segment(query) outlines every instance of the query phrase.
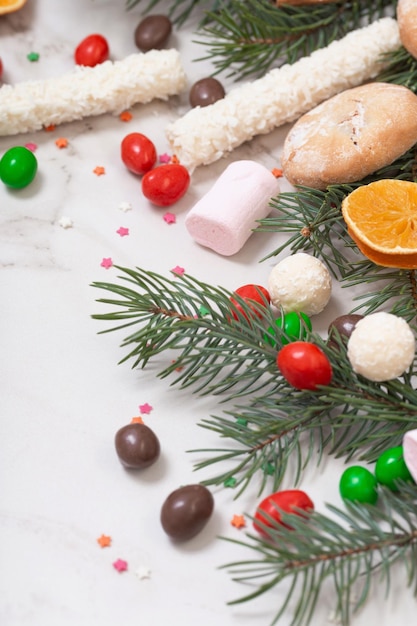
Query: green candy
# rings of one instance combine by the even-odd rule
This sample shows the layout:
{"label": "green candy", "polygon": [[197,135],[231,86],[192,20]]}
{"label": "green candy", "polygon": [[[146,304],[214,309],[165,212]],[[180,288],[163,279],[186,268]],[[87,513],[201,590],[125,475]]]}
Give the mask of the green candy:
{"label": "green candy", "polygon": [[[275,320],[275,326],[283,330],[286,336],[282,336],[282,345],[285,345],[293,341],[304,340],[307,335],[307,330],[312,331],[312,326],[310,318],[304,312],[289,312],[280,317]],[[276,337],[276,331],[274,327],[270,326],[264,336],[265,341],[275,348],[277,342],[274,338]]]}
{"label": "green candy", "polygon": [[375,468],[375,476],[377,481],[381,484],[386,486],[393,491],[398,491],[399,489],[397,482],[398,480],[407,481],[413,481],[412,477],[403,458],[403,446],[396,446],[385,451],[377,460]]}
{"label": "green candy", "polygon": [[17,189],[24,188],[32,182],[37,172],[37,160],[34,154],[28,148],[21,146],[15,146],[6,151],[0,161],[0,179],[6,186]]}
{"label": "green candy", "polygon": [[375,504],[378,498],[377,487],[377,481],[373,473],[361,466],[351,466],[344,471],[340,480],[339,488],[342,498],[350,501],[364,503]]}

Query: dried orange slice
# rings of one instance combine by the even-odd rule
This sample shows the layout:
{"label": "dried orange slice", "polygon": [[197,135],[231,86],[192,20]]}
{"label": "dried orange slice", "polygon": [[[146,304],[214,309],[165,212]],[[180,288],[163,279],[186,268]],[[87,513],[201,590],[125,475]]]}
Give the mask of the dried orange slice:
{"label": "dried orange slice", "polygon": [[357,188],[342,201],[342,213],[350,235],[364,255],[377,264],[387,267],[393,267],[413,269],[417,268],[417,183],[393,179],[384,179]]}
{"label": "dried orange slice", "polygon": [[16,11],[23,7],[26,2],[26,0],[0,0],[0,14],[4,14]]}

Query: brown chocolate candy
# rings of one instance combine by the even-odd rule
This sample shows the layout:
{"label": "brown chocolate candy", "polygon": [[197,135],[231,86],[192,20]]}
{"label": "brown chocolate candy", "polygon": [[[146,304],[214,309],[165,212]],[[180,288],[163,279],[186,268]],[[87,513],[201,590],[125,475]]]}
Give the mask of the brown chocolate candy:
{"label": "brown chocolate candy", "polygon": [[172,31],[172,24],[169,18],[164,15],[156,14],[145,17],[138,25],[135,31],[134,37],[136,45],[143,53],[153,49],[161,49],[167,41]]}
{"label": "brown chocolate candy", "polygon": [[173,539],[179,541],[185,541],[190,539],[197,535],[204,527],[208,521],[213,511],[214,505],[214,500],[210,491],[204,486],[197,484],[182,487],[174,491],[167,497],[161,509],[160,519],[163,528],[167,535]]}
{"label": "brown chocolate candy", "polygon": [[222,85],[217,79],[210,77],[204,78],[196,82],[192,87],[189,94],[189,101],[192,107],[200,106],[203,107],[210,105],[225,97],[225,91]]}
{"label": "brown chocolate candy", "polygon": [[143,469],[153,464],[158,458],[160,454],[160,443],[154,432],[150,428],[143,424],[139,423],[131,423],[118,430],[115,437],[115,445],[117,454],[122,464],[129,469]]}
{"label": "brown chocolate candy", "polygon": [[334,349],[338,349],[339,345],[335,338],[336,330],[343,340],[344,339],[346,343],[359,320],[363,318],[363,316],[358,314],[346,314],[338,317],[333,320],[330,324],[328,328],[328,346]]}

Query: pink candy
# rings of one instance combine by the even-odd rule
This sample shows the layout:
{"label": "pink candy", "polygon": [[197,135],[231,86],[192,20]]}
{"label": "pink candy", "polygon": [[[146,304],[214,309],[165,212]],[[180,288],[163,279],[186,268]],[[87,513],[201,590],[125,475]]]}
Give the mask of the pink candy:
{"label": "pink candy", "polygon": [[230,164],[203,198],[195,204],[186,217],[185,224],[190,234],[196,242],[213,250],[222,255],[229,256],[238,253],[257,226],[257,221],[266,217],[271,211],[269,204],[271,198],[279,194],[279,184],[277,178],[264,166],[249,160],[242,160]]}

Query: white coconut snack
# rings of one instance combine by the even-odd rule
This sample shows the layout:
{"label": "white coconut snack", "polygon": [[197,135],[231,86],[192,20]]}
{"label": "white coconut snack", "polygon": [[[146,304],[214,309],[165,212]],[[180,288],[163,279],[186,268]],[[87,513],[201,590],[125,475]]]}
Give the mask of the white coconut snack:
{"label": "white coconut snack", "polygon": [[271,70],[264,77],[233,89],[222,99],[209,106],[193,108],[182,117],[167,126],[166,134],[173,151],[178,157],[182,164],[191,170],[200,165],[214,162],[243,143],[258,135],[268,133],[278,126],[293,121],[325,100],[348,88],[357,86],[377,75],[384,66],[381,55],[398,49],[401,44],[396,19],[386,17],[376,21],[370,25],[354,31],[292,64]]}
{"label": "white coconut snack", "polygon": [[400,376],[409,368],[413,361],[415,353],[415,337],[408,323],[402,318],[386,312],[377,312],[366,316],[357,323],[349,339],[347,347],[347,356],[355,372],[374,382],[381,382],[391,380]]}
{"label": "white coconut snack", "polygon": [[413,429],[405,433],[402,444],[403,446],[403,455],[404,461],[407,467],[415,482],[417,482],[417,429]]}
{"label": "white coconut snack", "polygon": [[309,316],[320,313],[328,303],[331,296],[332,286],[331,277],[327,268],[317,257],[304,253],[297,253],[283,259],[271,271],[268,281],[268,290],[273,304],[278,308],[282,308],[284,312],[302,312]]}
{"label": "white coconut snack", "polygon": [[177,49],[168,50],[152,50],[146,53],[134,54],[115,62],[107,61],[94,67],[76,66],[73,71],[56,78],[18,83],[14,85],[5,85],[0,88],[0,135],[12,135],[20,133],[37,131],[48,125],[56,125],[106,113],[119,113],[138,103],[147,103],[156,98],[165,99],[182,91],[186,84],[186,77]]}

